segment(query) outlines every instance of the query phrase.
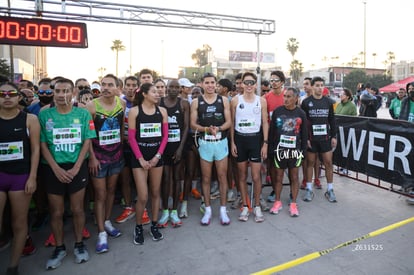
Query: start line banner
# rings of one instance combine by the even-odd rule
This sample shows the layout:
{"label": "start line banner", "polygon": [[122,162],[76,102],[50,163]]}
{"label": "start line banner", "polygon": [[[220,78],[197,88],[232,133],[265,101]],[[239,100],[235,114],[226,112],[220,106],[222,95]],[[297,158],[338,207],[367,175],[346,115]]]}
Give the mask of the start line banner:
{"label": "start line banner", "polygon": [[410,122],[395,120],[336,115],[337,131],[338,142],[334,154],[334,164],[347,169],[365,174],[370,177],[374,177],[387,182],[407,188],[408,187],[414,187],[414,124]]}

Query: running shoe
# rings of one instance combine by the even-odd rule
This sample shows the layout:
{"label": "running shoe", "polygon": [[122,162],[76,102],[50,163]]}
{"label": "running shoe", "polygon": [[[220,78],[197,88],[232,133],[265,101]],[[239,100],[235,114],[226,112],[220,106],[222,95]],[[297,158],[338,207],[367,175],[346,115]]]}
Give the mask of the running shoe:
{"label": "running shoe", "polygon": [[143,225],[150,224],[151,221],[148,215],[148,212],[146,208],[145,207],[142,217],[142,223]]}
{"label": "running shoe", "polygon": [[260,198],[260,205],[262,210],[265,211],[265,212],[270,210],[270,208],[266,201],[262,198]]}
{"label": "running shoe", "polygon": [[283,206],[281,201],[275,201],[272,207],[269,212],[272,214],[278,214],[281,209],[282,211]]}
{"label": "running shoe", "polygon": [[199,199],[201,199],[201,193],[195,188],[194,187],[191,191],[191,193],[193,197],[194,198],[198,200]]}
{"label": "running shoe", "polygon": [[98,236],[98,240],[95,249],[96,249],[96,253],[100,254],[108,251],[109,249],[107,240],[107,236],[108,236],[106,232],[100,232]]}
{"label": "running shoe", "polygon": [[267,198],[268,202],[275,202],[275,193],[276,192],[272,191],[271,192],[268,196]]}
{"label": "running shoe", "polygon": [[241,196],[237,196],[236,200],[232,203],[231,208],[234,209],[239,209],[241,207],[242,203],[242,201]]}
{"label": "running shoe", "polygon": [[254,210],[253,213],[254,211],[255,221],[257,223],[259,223],[264,221],[264,216],[263,214],[260,206],[255,206]]}
{"label": "running shoe", "polygon": [[244,222],[248,221],[249,214],[249,210],[248,207],[243,207],[238,219],[240,220],[238,221],[244,221]]}
{"label": "running shoe", "polygon": [[320,180],[317,178],[315,178],[314,181],[314,185],[316,189],[322,189],[322,186]]}
{"label": "running shoe", "polygon": [[157,226],[151,226],[150,232],[149,232],[152,237],[153,241],[159,241],[163,239],[163,236],[161,232],[160,233]]}
{"label": "running shoe", "polygon": [[229,225],[230,223],[230,218],[228,217],[227,210],[225,209],[220,209],[220,221],[222,225]]}
{"label": "running shoe", "polygon": [[24,248],[23,247],[22,255],[24,256],[28,256],[33,254],[37,251],[35,246],[34,246],[32,238],[29,236],[27,236]]}
{"label": "running shoe", "polygon": [[182,224],[182,222],[178,216],[177,211],[178,210],[172,210],[169,216],[169,220],[171,221],[171,225],[174,227],[180,227]]}
{"label": "running shoe", "polygon": [[162,214],[159,220],[158,221],[157,226],[160,228],[164,228],[168,227],[169,214],[169,210],[167,209],[162,211]]}
{"label": "running shoe", "polygon": [[180,208],[180,212],[179,217],[182,218],[186,218],[188,217],[187,202],[188,201],[183,201],[181,204]]}
{"label": "running shoe", "polygon": [[56,246],[56,241],[54,237],[53,233],[51,233],[48,238],[45,242],[44,245],[47,247],[52,246]]}
{"label": "running shoe", "polygon": [[133,239],[134,244],[139,245],[143,245],[144,243],[144,239],[143,230],[142,226],[140,226],[136,225],[134,231],[134,241]]}
{"label": "running shoe", "polygon": [[202,226],[203,225],[206,226],[210,224],[211,218],[211,213],[209,213],[206,211],[200,222]]}
{"label": "running shoe", "polygon": [[303,179],[301,184],[300,189],[305,190],[306,190],[307,187],[307,183],[306,179]]}
{"label": "running shoe", "polygon": [[106,220],[104,224],[104,228],[108,235],[114,238],[116,238],[122,235],[121,231],[113,226],[111,222],[112,221]]}
{"label": "running shoe", "polygon": [[210,194],[210,199],[216,199],[220,197],[219,185],[218,182],[214,181],[211,186],[210,191],[211,189]]}
{"label": "running shoe", "polygon": [[89,254],[86,248],[86,247],[83,242],[81,244],[77,245],[75,245],[74,250],[75,262],[79,264],[82,263],[87,262],[89,259]]}
{"label": "running shoe", "polygon": [[67,255],[66,250],[65,248],[55,248],[53,253],[51,257],[47,262],[46,265],[46,270],[55,269],[61,265],[62,261],[65,257]]}
{"label": "running shoe", "polygon": [[82,238],[85,239],[89,239],[91,235],[90,234],[90,233],[86,227],[84,227],[82,231]]}
{"label": "running shoe", "polygon": [[131,207],[125,207],[123,211],[115,220],[116,223],[123,223],[131,219],[135,216],[135,210]]}
{"label": "running shoe", "polygon": [[308,189],[306,189],[306,192],[303,198],[304,201],[309,202],[313,200],[314,196],[314,194],[312,190]]}
{"label": "running shoe", "polygon": [[325,196],[328,200],[328,201],[333,203],[337,202],[335,194],[332,188],[331,190],[329,190],[325,192]]}
{"label": "running shoe", "polygon": [[205,203],[203,200],[200,205],[199,211],[200,209],[201,214],[204,214],[205,212]]}
{"label": "running shoe", "polygon": [[227,202],[234,202],[236,199],[236,194],[234,190],[233,189],[229,189],[227,193]]}
{"label": "running shoe", "polygon": [[299,216],[299,212],[297,206],[297,204],[295,203],[291,203],[289,207],[290,216],[293,217],[297,217]]}

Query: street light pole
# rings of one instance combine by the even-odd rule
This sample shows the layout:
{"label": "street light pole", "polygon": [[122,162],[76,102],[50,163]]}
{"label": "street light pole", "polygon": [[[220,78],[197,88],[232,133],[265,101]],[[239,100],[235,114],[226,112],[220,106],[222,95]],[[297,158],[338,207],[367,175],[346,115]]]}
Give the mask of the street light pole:
{"label": "street light pole", "polygon": [[365,1],[363,1],[364,7],[364,70],[366,70],[366,6],[367,2]]}

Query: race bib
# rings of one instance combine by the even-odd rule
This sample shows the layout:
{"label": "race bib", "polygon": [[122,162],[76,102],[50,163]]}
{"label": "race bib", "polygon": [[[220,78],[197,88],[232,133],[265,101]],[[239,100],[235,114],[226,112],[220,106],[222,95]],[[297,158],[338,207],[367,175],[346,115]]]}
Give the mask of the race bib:
{"label": "race bib", "polygon": [[21,141],[17,141],[19,142],[14,142],[0,143],[0,161],[7,161],[23,159],[23,142]]}
{"label": "race bib", "polygon": [[296,148],[296,136],[281,135],[280,138],[280,143],[279,141],[280,147],[289,148]]}
{"label": "race bib", "polygon": [[161,123],[141,123],[140,126],[140,137],[142,138],[157,137],[161,136],[162,132],[161,127]]}
{"label": "race bib", "polygon": [[327,135],[327,125],[325,124],[321,124],[323,125],[312,125],[313,134],[314,136],[321,135]]}
{"label": "race bib", "polygon": [[120,131],[119,129],[116,129],[112,130],[98,131],[99,137],[99,144],[102,145],[108,145],[112,144],[119,143],[121,139],[120,135]]}
{"label": "race bib", "polygon": [[205,133],[204,139],[207,141],[216,141],[221,140],[222,134],[221,136],[221,132],[218,132],[215,136],[211,134]]}
{"label": "race bib", "polygon": [[180,129],[169,129],[168,132],[168,142],[180,142]]}
{"label": "race bib", "polygon": [[248,133],[256,129],[255,122],[255,120],[254,119],[247,118],[239,120],[238,124],[239,128],[242,133]]}
{"label": "race bib", "polygon": [[53,136],[52,140],[54,145],[67,144],[77,144],[82,142],[81,137],[81,128],[53,128]]}

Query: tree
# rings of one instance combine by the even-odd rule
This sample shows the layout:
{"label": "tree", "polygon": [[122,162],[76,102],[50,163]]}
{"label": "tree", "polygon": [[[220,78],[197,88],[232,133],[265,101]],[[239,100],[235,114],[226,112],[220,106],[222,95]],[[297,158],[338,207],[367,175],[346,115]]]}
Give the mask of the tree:
{"label": "tree", "polygon": [[383,62],[385,66],[390,65],[390,69],[386,71],[387,76],[388,75],[392,75],[392,68],[393,62],[395,59],[395,54],[393,52],[389,51],[388,53],[387,51],[387,60],[386,60]]}
{"label": "tree", "polygon": [[0,74],[7,77],[8,78],[10,78],[11,73],[10,69],[11,69],[6,59],[0,58]]}
{"label": "tree", "polygon": [[377,74],[376,75],[372,75],[368,76],[368,81],[366,82],[369,82],[374,86],[378,88],[380,88],[390,84],[394,82],[392,79],[391,75]]}
{"label": "tree", "polygon": [[368,78],[364,70],[362,69],[355,69],[350,72],[350,73],[345,76],[344,75],[343,86],[349,89],[355,94],[357,90],[357,87],[359,83],[364,83],[368,82]]}
{"label": "tree", "polygon": [[114,40],[112,45],[111,48],[112,51],[115,51],[116,55],[116,75],[118,78],[118,57],[119,51],[123,51],[125,50],[125,46],[123,45],[121,40]]}
{"label": "tree", "polygon": [[290,53],[292,56],[292,61],[295,60],[295,55],[299,47],[299,43],[296,38],[289,38],[287,42],[287,49]]}
{"label": "tree", "polygon": [[302,75],[303,69],[302,63],[297,60],[293,60],[290,65],[290,74],[293,81],[293,83],[297,84],[301,75]]}
{"label": "tree", "polygon": [[193,53],[191,57],[194,61],[196,66],[200,68],[203,66],[208,64],[209,60],[208,61],[209,53],[212,49],[208,44],[204,44],[202,49],[197,49],[195,53]]}

